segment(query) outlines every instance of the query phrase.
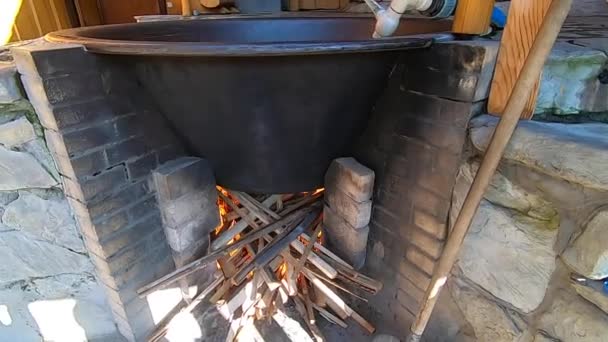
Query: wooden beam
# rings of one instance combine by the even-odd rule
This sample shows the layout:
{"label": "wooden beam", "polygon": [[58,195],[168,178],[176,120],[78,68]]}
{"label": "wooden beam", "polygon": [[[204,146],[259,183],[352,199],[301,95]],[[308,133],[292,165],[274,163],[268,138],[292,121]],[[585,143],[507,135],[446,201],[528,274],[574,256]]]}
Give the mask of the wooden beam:
{"label": "wooden beam", "polygon": [[[512,0],[509,11],[506,26],[502,38],[495,71],[491,86],[487,112],[498,116],[502,115],[515,83],[518,78],[522,68],[552,0]],[[521,119],[530,119],[534,112],[539,87],[540,77],[539,77],[521,115]]]}
{"label": "wooden beam", "polygon": [[182,15],[185,16],[191,16],[192,14],[192,12],[190,0],[181,0]]}
{"label": "wooden beam", "polygon": [[494,0],[459,0],[454,17],[452,32],[462,34],[479,35],[487,33],[490,25],[492,12],[494,5]]}

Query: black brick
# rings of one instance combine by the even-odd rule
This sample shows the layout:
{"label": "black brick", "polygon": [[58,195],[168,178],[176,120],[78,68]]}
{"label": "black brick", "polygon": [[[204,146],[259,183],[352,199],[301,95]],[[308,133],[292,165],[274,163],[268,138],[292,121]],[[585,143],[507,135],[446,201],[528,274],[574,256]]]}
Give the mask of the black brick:
{"label": "black brick", "polygon": [[449,123],[443,124],[439,124],[425,121],[419,118],[404,117],[397,129],[398,133],[404,136],[417,139],[432,146],[449,150],[454,153],[459,153],[462,151],[464,144],[467,130],[450,126]]}
{"label": "black brick", "polygon": [[81,101],[90,98],[95,98],[104,95],[99,74],[94,72],[92,73],[81,73],[55,77],[46,79],[42,81],[49,104],[55,104],[64,103],[68,101]]}
{"label": "black brick", "polygon": [[135,202],[147,193],[147,190],[144,182],[140,182],[126,187],[118,192],[103,199],[103,201],[93,202],[88,204],[88,209],[92,218],[97,218],[128,206]]}
{"label": "black brick", "polygon": [[450,201],[439,197],[433,193],[418,186],[415,186],[408,191],[409,197],[416,207],[420,208],[429,213],[431,213],[435,216],[439,218],[443,218],[447,217]]}
{"label": "black brick", "polygon": [[489,84],[486,75],[492,73],[494,57],[497,52],[498,42],[470,42],[462,43],[435,44],[429,49],[419,49],[407,54],[402,62],[405,68],[402,74],[402,85],[406,89],[456,100],[471,102],[480,100],[486,97]]}
{"label": "black brick", "polygon": [[98,122],[107,121],[112,119],[118,115],[112,108],[104,98],[100,98],[92,100],[88,99],[84,102],[80,103],[71,103],[53,106],[53,110],[54,118],[56,122],[56,127],[49,127],[53,129],[61,130],[79,125],[87,124],[88,125]]}
{"label": "black brick", "polygon": [[126,212],[122,211],[110,217],[108,217],[98,222],[93,223],[93,228],[96,234],[97,238],[101,240],[106,238],[112,234],[128,226],[129,224],[129,218]]}
{"label": "black brick", "polygon": [[100,242],[101,247],[103,250],[103,255],[99,255],[100,257],[109,259],[116,254],[127,250],[129,246],[133,244],[158,230],[162,230],[160,219],[157,215],[151,215],[135,223],[108,236]]}
{"label": "black brick", "polygon": [[408,311],[414,314],[418,311],[420,304],[420,302],[413,297],[410,293],[408,293],[401,289],[397,290],[397,301]]}
{"label": "black brick", "polygon": [[147,236],[143,237],[130,246],[121,253],[115,255],[107,259],[101,259],[96,256],[98,262],[106,263],[101,265],[100,270],[109,276],[121,273],[137,262],[144,261],[151,256],[159,254],[170,254],[170,249],[166,243],[163,231],[159,230]]}
{"label": "black brick", "polygon": [[149,215],[151,213],[158,212],[158,208],[156,200],[153,196],[149,195],[148,194],[149,198],[148,198],[134,205],[128,209],[128,213],[130,220],[135,221],[142,217]]}
{"label": "black brick", "polygon": [[153,170],[158,166],[157,157],[158,156],[154,153],[148,155],[143,157],[127,163],[127,168],[129,179],[133,181],[150,175],[152,170]]}
{"label": "black brick", "polygon": [[82,152],[118,141],[118,140],[127,138],[129,136],[121,136],[117,131],[114,122],[106,122],[92,127],[82,129],[64,134],[63,137],[67,150],[70,155],[74,155]]}
{"label": "black brick", "polygon": [[[406,179],[410,175],[412,170],[416,168],[416,164],[414,164],[404,158],[394,155],[387,159],[386,166],[386,172],[387,176],[386,178],[390,180],[393,177],[397,177],[402,179]],[[386,188],[389,189],[389,187]]]}
{"label": "black brick", "polygon": [[422,170],[416,178],[416,182],[426,189],[431,191],[441,197],[447,200],[450,200],[454,183],[455,183],[455,175],[451,169],[447,169],[442,170],[438,169],[427,169],[426,171]]}
{"label": "black brick", "polygon": [[457,173],[458,167],[460,166],[460,162],[461,158],[459,154],[453,154],[448,151],[444,150],[438,150],[434,156],[433,169],[437,169],[442,170],[445,172],[449,172],[455,177]]}
{"label": "black brick", "polygon": [[92,175],[100,172],[104,170],[109,166],[106,160],[105,154],[101,151],[98,151],[77,157],[71,159],[71,163],[75,176],[78,178],[88,175]]}
{"label": "black brick", "polygon": [[419,169],[423,169],[432,165],[433,156],[437,151],[437,149],[414,139],[402,136],[396,136],[391,151],[401,157],[406,159],[409,163],[409,168]]}
{"label": "black brick", "polygon": [[141,137],[134,137],[113,146],[106,148],[106,154],[109,165],[114,165],[138,158],[148,153],[152,150],[152,147],[147,144]]}
{"label": "black brick", "polygon": [[416,287],[422,291],[426,291],[430,283],[431,277],[423,272],[415,266],[406,260],[401,260],[399,264],[399,271],[400,275],[410,280],[410,282],[416,286]]}
{"label": "black brick", "polygon": [[159,165],[160,164],[161,164],[180,157],[185,156],[185,152],[183,148],[181,146],[177,145],[171,145],[160,148],[157,152]]}
{"label": "black brick", "polygon": [[81,181],[80,184],[84,198],[84,200],[90,200],[96,197],[101,197],[111,190],[125,184],[126,180],[126,175],[124,166],[117,166],[100,174]]}

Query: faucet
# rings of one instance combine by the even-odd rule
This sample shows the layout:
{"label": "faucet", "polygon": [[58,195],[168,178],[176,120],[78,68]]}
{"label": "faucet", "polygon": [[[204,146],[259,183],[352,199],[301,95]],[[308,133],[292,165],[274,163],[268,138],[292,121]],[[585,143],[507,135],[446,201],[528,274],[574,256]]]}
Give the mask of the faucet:
{"label": "faucet", "polygon": [[450,16],[453,13],[456,6],[456,0],[392,0],[388,8],[384,9],[379,3],[374,0],[364,0],[372,11],[377,20],[373,37],[378,38],[389,37],[395,32],[399,25],[401,15],[407,11],[419,11],[420,13],[433,18],[442,18]]}

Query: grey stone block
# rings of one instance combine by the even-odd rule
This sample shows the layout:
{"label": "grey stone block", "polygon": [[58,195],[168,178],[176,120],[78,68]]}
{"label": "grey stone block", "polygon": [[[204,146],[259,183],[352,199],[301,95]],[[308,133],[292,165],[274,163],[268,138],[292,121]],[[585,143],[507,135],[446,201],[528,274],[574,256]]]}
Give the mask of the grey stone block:
{"label": "grey stone block", "polygon": [[206,160],[194,157],[182,157],[170,161],[162,165],[154,171],[155,184],[160,197],[163,201],[176,199],[187,193],[194,191],[194,189],[203,190],[214,189],[216,185],[215,180],[211,166]]}
{"label": "grey stone block", "polygon": [[219,212],[216,202],[217,198],[215,179],[210,165],[206,160],[192,157],[183,157],[170,161],[153,171],[153,178],[157,191],[156,195],[162,218],[164,230],[169,244],[173,252],[174,260],[179,264],[185,263],[204,254],[209,244],[209,232],[219,225],[220,221]]}
{"label": "grey stone block", "polygon": [[328,241],[334,251],[357,269],[363,268],[366,259],[367,243],[369,232],[369,226],[356,229],[351,226],[335,212],[325,205],[323,213],[323,226],[325,230]]}
{"label": "grey stone block", "polygon": [[[0,125],[0,144],[1,144],[9,148],[16,146],[18,146],[35,139],[36,137],[32,124],[24,117],[21,117],[17,119]],[[0,96],[2,96],[1,93],[1,87],[0,90]]]}
{"label": "grey stone block", "polygon": [[16,74],[16,68],[11,64],[4,65],[0,64],[0,103],[11,103],[18,100],[22,99],[22,94],[21,90]]}
{"label": "grey stone block", "polygon": [[362,202],[369,200],[373,193],[374,182],[375,176],[374,171],[361,164],[351,157],[347,158],[339,158],[334,160],[330,165],[325,175],[325,188],[336,188],[341,190],[355,201]]}
{"label": "grey stone block", "polygon": [[326,187],[324,198],[326,205],[334,211],[338,215],[347,222],[355,229],[359,229],[368,225],[371,216],[372,204],[371,200],[360,202],[355,201],[344,192],[338,189],[333,189],[330,187]]}
{"label": "grey stone block", "polygon": [[179,198],[171,201],[159,200],[164,225],[169,228],[176,229],[194,220],[198,221],[202,224],[207,223],[209,227],[201,227],[201,229],[208,233],[216,227],[219,221],[219,215],[216,201],[217,197],[214,186],[211,191],[207,190],[185,194]]}

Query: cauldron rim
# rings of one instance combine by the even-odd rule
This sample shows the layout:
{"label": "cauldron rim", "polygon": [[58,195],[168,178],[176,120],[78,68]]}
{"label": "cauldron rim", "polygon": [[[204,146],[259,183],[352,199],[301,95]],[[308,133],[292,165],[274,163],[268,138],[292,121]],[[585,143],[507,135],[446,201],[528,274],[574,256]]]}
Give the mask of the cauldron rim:
{"label": "cauldron rim", "polygon": [[53,32],[46,35],[45,39],[50,42],[82,45],[89,51],[96,53],[126,55],[172,56],[278,56],[347,53],[354,53],[399,50],[410,48],[419,48],[427,46],[438,40],[451,40],[451,36],[447,31],[451,25],[451,20],[434,20],[422,18],[410,18],[402,19],[402,34],[408,36],[398,36],[381,39],[333,40],[329,41],[259,42],[236,43],[232,42],[178,41],[180,42],[143,40],[112,39],[96,38],[112,31],[140,29],[168,26],[185,26],[205,23],[230,21],[236,22],[265,21],[302,21],[313,24],[324,21],[337,20],[359,21],[368,25],[375,20],[366,16],[342,14],[340,15],[302,15],[294,16],[260,15],[256,16],[238,15],[197,17],[197,19],[147,22],[81,27]]}

